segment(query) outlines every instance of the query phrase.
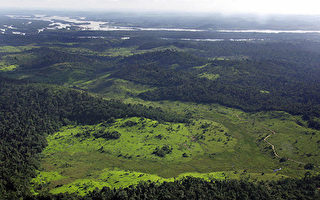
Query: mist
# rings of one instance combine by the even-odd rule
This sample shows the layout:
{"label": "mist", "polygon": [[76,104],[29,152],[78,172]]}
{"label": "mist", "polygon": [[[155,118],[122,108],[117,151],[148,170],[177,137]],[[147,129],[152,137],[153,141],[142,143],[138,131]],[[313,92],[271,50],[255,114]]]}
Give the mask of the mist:
{"label": "mist", "polygon": [[260,1],[250,0],[84,0],[80,1],[76,0],[12,0],[10,1],[0,0],[2,9],[40,9],[63,10],[100,11],[114,11],[137,12],[168,12],[187,13],[185,12],[194,13],[221,13],[225,15],[238,14],[257,14],[262,16],[272,14],[308,15],[319,15],[320,13],[319,6],[320,8],[320,2],[316,0],[295,1],[289,0],[264,0]]}

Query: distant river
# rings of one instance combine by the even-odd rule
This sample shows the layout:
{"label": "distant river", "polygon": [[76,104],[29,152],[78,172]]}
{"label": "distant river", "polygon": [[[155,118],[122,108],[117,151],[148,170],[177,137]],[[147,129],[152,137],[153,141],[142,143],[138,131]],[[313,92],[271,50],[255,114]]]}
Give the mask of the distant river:
{"label": "distant river", "polygon": [[267,29],[269,30],[217,30],[217,32],[222,32],[239,33],[268,33],[272,34],[273,32],[273,34],[284,33],[303,33],[301,34],[306,33],[320,33],[320,29],[319,31],[317,30],[273,30]]}
{"label": "distant river", "polygon": [[[39,33],[45,30],[49,29],[65,29],[70,30],[73,26],[81,30],[114,31],[161,31],[184,32],[210,32],[233,33],[265,33],[269,34],[288,33],[301,33],[299,34],[308,33],[320,33],[320,30],[274,30],[268,29],[264,30],[260,29],[254,30],[218,30],[183,28],[171,28],[139,27],[132,27],[118,26],[111,22],[103,21],[98,21],[88,20],[84,17],[72,17],[58,16],[36,15],[27,16],[17,15],[6,15],[9,17],[14,19],[18,19],[31,20],[26,24],[31,25],[33,20],[40,21],[45,21],[50,22],[49,26],[38,29]],[[4,32],[8,29],[12,30],[18,28],[12,26],[0,27],[0,33]],[[207,41],[219,41],[219,39],[204,39]],[[249,38],[244,40],[250,40]],[[202,39],[198,41],[202,41]]]}

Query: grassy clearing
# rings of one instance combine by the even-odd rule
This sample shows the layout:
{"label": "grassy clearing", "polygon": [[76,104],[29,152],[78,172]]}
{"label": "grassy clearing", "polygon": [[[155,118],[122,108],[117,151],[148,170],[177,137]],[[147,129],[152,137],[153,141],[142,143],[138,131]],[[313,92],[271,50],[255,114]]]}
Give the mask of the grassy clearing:
{"label": "grassy clearing", "polygon": [[79,54],[82,55],[82,54],[87,55],[99,55],[99,53],[95,51],[85,48],[76,47],[60,48],[62,47],[56,48],[58,47],[52,47],[55,49],[66,51],[69,53]]}
{"label": "grassy clearing", "polygon": [[17,69],[15,68],[19,67],[17,65],[13,65],[5,66],[5,64],[1,62],[0,63],[0,72],[4,72],[13,71]]}
{"label": "grassy clearing", "polygon": [[70,183],[64,184],[64,180],[69,180],[66,176],[61,179],[50,180],[46,178],[44,182],[42,176],[40,175],[32,180],[37,184],[33,184],[34,188],[33,189],[34,193],[40,192],[46,189],[51,193],[55,194],[62,193],[76,193],[79,195],[84,195],[93,190],[97,188],[101,189],[101,188],[105,187],[114,188],[122,188],[127,187],[131,185],[136,185],[142,182],[154,182],[157,184],[165,182],[172,182],[177,179],[182,179],[189,176],[201,178],[209,181],[214,180],[242,179],[255,181],[268,180],[272,179],[277,180],[287,177],[276,173],[264,174],[252,173],[233,171],[229,171],[206,173],[183,173],[176,177],[168,178],[164,178],[156,175],[126,170],[114,169],[107,169],[107,168],[100,171],[95,172],[88,177],[83,179],[77,179]]}
{"label": "grassy clearing", "polygon": [[14,54],[10,54],[3,56],[2,55],[1,62],[7,63],[5,64],[7,65],[23,65],[31,62],[36,59],[37,59],[37,57],[31,53],[18,53]]}
{"label": "grassy clearing", "polygon": [[144,53],[146,51],[137,51],[136,48],[138,47],[119,48],[111,48],[101,52],[99,51],[95,51],[90,49],[78,47],[51,47],[51,48],[56,50],[63,51],[70,53],[84,55],[106,56],[114,57],[121,56],[126,57],[124,56],[129,56],[140,53]]}
{"label": "grassy clearing", "polygon": [[110,48],[104,51],[95,51],[90,49],[78,47],[61,47],[53,46],[55,47],[50,47],[53,49],[66,52],[75,54],[88,55],[102,56],[119,57],[117,56],[126,57],[131,56],[137,54],[141,54],[150,52],[168,50],[168,49],[173,50],[182,51],[186,51],[186,49],[176,48],[178,47],[172,46],[163,46],[150,49],[146,50],[137,50],[138,46],[126,47]]}
{"label": "grassy clearing", "polygon": [[225,57],[216,57],[212,60],[224,61],[225,60],[231,60],[229,58]]}
{"label": "grassy clearing", "polygon": [[103,94],[110,97],[123,99],[124,98],[135,96],[143,92],[146,92],[155,89],[145,85],[135,83],[135,85],[133,82],[121,79],[107,78],[111,75],[109,73],[100,76],[94,79],[87,81],[78,81],[73,83],[73,85],[77,86],[77,87],[97,93]]}
{"label": "grassy clearing", "polygon": [[131,47],[129,48],[113,48],[109,49],[105,52],[103,53],[106,55],[113,57],[122,56],[127,57],[125,56],[130,56],[135,54],[139,52],[135,52],[136,47]]}
{"label": "grassy clearing", "polygon": [[0,46],[0,53],[18,53],[29,50],[36,48],[40,48],[36,46],[26,45],[28,46]]}
{"label": "grassy clearing", "polygon": [[31,183],[32,189],[32,193],[37,194],[39,193],[37,192],[45,189],[53,182],[66,178],[58,173],[59,172],[53,171],[48,172],[46,171],[39,171],[37,177],[33,179],[32,179]]}
{"label": "grassy clearing", "polygon": [[[273,130],[277,133],[270,137],[269,141],[276,146],[276,150],[281,157],[293,159],[300,162],[307,163],[312,163],[319,167],[320,163],[320,157],[319,153],[320,147],[320,131],[308,128],[301,118],[302,117],[297,116],[293,116],[288,114],[284,112],[264,112],[255,114],[256,123],[260,123],[260,125],[268,129]],[[285,164],[289,165],[291,161],[286,161]],[[267,133],[259,135],[262,137]]]}
{"label": "grassy clearing", "polygon": [[[319,152],[320,144],[319,140],[320,132],[315,130],[307,128],[307,124],[301,118],[301,116],[293,116],[287,113],[279,111],[252,113],[247,113],[240,110],[229,108],[214,104],[200,104],[176,102],[165,101],[155,102],[149,102],[131,98],[126,101],[129,103],[141,103],[148,106],[159,106],[168,111],[173,110],[177,112],[188,113],[192,114],[193,118],[213,120],[224,125],[232,136],[239,141],[235,147],[239,157],[234,157],[224,153],[220,161],[226,165],[216,168],[217,172],[227,166],[233,166],[239,169],[250,169],[257,172],[258,171],[266,172],[266,169],[276,169],[282,167],[281,173],[294,177],[302,177],[306,171],[302,165],[289,161],[280,163],[279,159],[275,158],[269,145],[262,140],[271,133],[268,129],[274,130],[277,134],[270,137],[269,141],[276,146],[277,151],[281,157],[290,158],[305,163],[312,163],[319,166]],[[318,173],[316,169],[311,173]]]}
{"label": "grassy clearing", "polygon": [[65,46],[71,47],[80,44],[76,42],[71,43],[73,42],[68,42],[70,43],[66,42],[60,42],[54,41],[56,42],[45,42],[43,43],[44,45],[53,46],[57,45],[62,46],[60,45]]}
{"label": "grassy clearing", "polygon": [[260,93],[265,94],[270,94],[270,91],[264,90],[260,90]]}
{"label": "grassy clearing", "polygon": [[35,79],[39,79],[39,81],[46,82],[51,79],[54,83],[64,84],[66,86],[67,86],[74,83],[75,81],[88,79],[93,72],[94,71],[85,65],[86,64],[80,63],[75,63],[65,62],[63,63],[58,63],[45,68],[41,70],[37,73],[37,77],[35,77]]}
{"label": "grassy clearing", "polygon": [[[239,110],[224,107],[216,105],[193,105],[188,103],[172,102],[172,107],[163,102],[158,104],[165,108],[175,109],[176,106],[185,110],[182,112],[190,112],[199,120],[190,125],[170,123],[161,124],[152,120],[141,118],[118,119],[115,123],[106,126],[102,124],[90,126],[73,126],[65,127],[55,134],[48,137],[49,145],[43,153],[44,158],[42,164],[45,171],[58,173],[67,178],[51,182],[48,187],[52,193],[69,192],[77,192],[82,195],[96,187],[100,188],[104,186],[113,187],[125,187],[129,185],[136,184],[140,181],[171,181],[172,177],[181,178],[185,176],[193,176],[208,179],[236,179],[263,180],[276,180],[286,176],[286,174],[297,176],[296,171],[292,172],[291,166],[284,165],[257,146],[255,142],[259,137],[258,130],[252,130],[252,125],[247,121],[252,116]],[[109,140],[94,137],[94,133],[99,132],[102,128],[104,132],[116,131],[122,134],[119,139]],[[153,154],[156,148],[165,145],[172,147],[172,152],[162,157]],[[277,173],[273,173],[273,169],[284,168]],[[145,102],[145,104],[156,104],[156,102]],[[202,134],[206,138],[200,139]],[[187,157],[182,156],[185,152]]]}
{"label": "grassy clearing", "polygon": [[[87,126],[71,126],[65,127],[53,135],[48,136],[48,146],[43,152],[43,163],[44,171],[57,173],[66,178],[53,181],[50,181],[49,186],[53,193],[58,193],[64,191],[74,191],[83,188],[79,185],[87,185],[84,190],[87,191],[98,186],[102,186],[122,187],[138,183],[139,181],[154,180],[160,181],[165,179],[161,177],[171,177],[176,176],[186,171],[194,171],[194,165],[189,163],[200,158],[213,159],[217,154],[225,152],[232,152],[237,140],[231,137],[228,133],[228,129],[218,123],[206,120],[198,120],[191,124],[171,123],[166,123],[162,124],[156,121],[148,119],[133,117],[135,118],[119,119],[111,124],[102,123],[97,125]],[[117,139],[106,139],[105,134],[116,131],[122,135]],[[163,154],[154,152],[160,149],[167,145],[172,151]],[[107,181],[103,178],[108,175],[113,176]],[[127,176],[129,170],[131,175]],[[119,178],[122,176],[126,177],[123,179]]]}
{"label": "grassy clearing", "polygon": [[[268,140],[276,145],[279,154],[299,161],[317,163],[317,156],[312,154],[309,158],[306,154],[313,150],[316,155],[317,140],[310,140],[312,135],[313,139],[319,136],[317,131],[314,135],[313,130],[297,124],[297,120],[301,120],[300,116],[293,116],[283,112],[272,112],[246,113],[242,111],[213,104],[207,105],[188,103],[163,101],[159,102],[149,102],[136,99],[127,99],[126,103],[143,103],[144,105],[157,106],[169,111],[174,110],[178,112],[191,113],[195,121],[189,125],[176,123],[159,123],[150,119],[138,118],[118,119],[112,124],[106,125],[100,124],[89,126],[73,126],[65,127],[55,134],[48,137],[49,145],[43,153],[42,165],[45,172],[55,172],[66,178],[50,182],[45,188],[49,189],[51,193],[70,192],[76,192],[82,195],[96,187],[101,188],[105,186],[112,187],[125,187],[143,181],[169,181],[186,176],[194,176],[209,180],[214,179],[245,179],[253,181],[266,180],[276,180],[286,177],[302,177],[306,171],[303,166],[289,161],[281,162],[275,157],[267,144],[263,140],[269,133],[268,128],[278,132]],[[100,137],[95,138],[93,134],[103,129],[103,133],[116,131],[121,134],[120,138],[108,140]],[[157,147],[161,148],[166,145],[172,148],[172,152],[162,157],[153,154]],[[297,147],[302,153],[296,156],[292,150],[292,145]],[[298,134],[300,139],[296,145],[294,139]],[[318,174],[317,169],[309,171],[313,174]],[[275,173],[274,169],[283,169]],[[206,138],[200,139],[202,134]],[[182,156],[185,152],[187,157]]]}
{"label": "grassy clearing", "polygon": [[96,188],[108,187],[113,188],[127,187],[131,185],[135,185],[141,182],[151,181],[160,183],[166,181],[173,181],[173,178],[168,179],[160,177],[156,175],[130,171],[121,170],[119,169],[104,169],[94,174],[89,178],[85,179],[78,179],[68,184],[64,185],[60,185],[50,190],[51,193],[55,194],[68,192],[69,193],[76,193],[80,195],[84,195],[88,192],[93,190]]}
{"label": "grassy clearing", "polygon": [[200,66],[192,67],[195,69],[202,69],[211,65],[208,63],[207,64]]}
{"label": "grassy clearing", "polygon": [[75,193],[81,196],[83,196],[89,192],[90,191],[92,191],[97,188],[101,189],[104,187],[111,187],[111,185],[105,182],[90,180],[92,179],[78,179],[73,182],[62,186],[58,185],[60,187],[53,188],[55,189],[50,190],[50,193],[54,194],[65,193]]}
{"label": "grassy clearing", "polygon": [[[190,125],[170,123],[163,124],[149,119],[139,118],[131,118],[127,119],[119,119],[109,127],[105,127],[104,123],[96,126],[88,126],[66,127],[59,132],[48,137],[48,146],[43,153],[47,155],[55,154],[58,152],[68,152],[72,154],[80,152],[98,152],[118,157],[134,160],[164,161],[177,162],[186,162],[197,156],[206,154],[211,154],[228,151],[232,152],[236,141],[228,134],[228,130],[220,124],[203,120],[197,121]],[[95,134],[100,133],[114,132],[115,131],[121,134],[120,139],[108,140],[104,138],[94,136]],[[152,154],[157,148],[161,148],[166,145],[170,146],[173,151],[162,157]]]}
{"label": "grassy clearing", "polygon": [[204,73],[197,75],[201,78],[205,78],[209,80],[215,80],[219,78],[221,76],[218,74],[213,74],[207,73]]}

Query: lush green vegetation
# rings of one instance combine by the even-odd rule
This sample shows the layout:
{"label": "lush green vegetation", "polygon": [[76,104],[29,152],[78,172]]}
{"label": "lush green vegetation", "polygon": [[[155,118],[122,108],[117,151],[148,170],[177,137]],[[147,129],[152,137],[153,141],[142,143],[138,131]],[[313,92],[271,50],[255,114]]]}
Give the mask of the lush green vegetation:
{"label": "lush green vegetation", "polygon": [[5,66],[5,64],[0,63],[1,66],[0,71],[12,71],[16,69],[17,67],[18,66],[14,65]]}
{"label": "lush green vegetation", "polygon": [[[32,199],[40,198],[55,199],[102,199],[119,198],[208,199],[212,198],[221,199],[247,198],[252,199],[315,199],[319,197],[320,135],[320,107],[319,64],[320,49],[318,41],[302,40],[301,36],[275,35],[270,40],[250,42],[207,42],[179,40],[186,37],[195,38],[210,37],[204,33],[152,32],[129,32],[49,31],[42,34],[25,36],[0,35],[0,137],[0,191],[2,199],[16,199],[28,196]],[[214,33],[220,37],[261,37],[258,35],[230,35]],[[205,179],[184,178],[189,176]],[[123,35],[131,39],[122,40]]]}
{"label": "lush green vegetation", "polygon": [[1,134],[1,158],[2,164],[0,169],[3,176],[1,180],[1,193],[5,194],[4,198],[17,198],[27,192],[28,184],[38,165],[38,155],[47,144],[45,138],[47,134],[51,134],[61,126],[74,123],[84,123],[88,124],[97,123],[103,121],[112,122],[114,118],[130,116],[141,116],[164,121],[186,120],[184,117],[180,118],[175,115],[164,112],[160,109],[138,105],[127,105],[117,101],[107,101],[102,99],[80,91],[45,85],[37,84],[27,84],[23,82],[8,80],[1,78],[0,82],[1,84],[0,92],[1,110],[0,126]]}
{"label": "lush green vegetation", "polygon": [[[206,118],[211,120],[201,120],[187,126],[183,124],[161,124],[151,120],[140,118],[120,119],[106,127],[102,124],[91,126],[76,127],[72,126],[66,127],[48,138],[48,145],[43,154],[43,171],[57,173],[66,178],[56,181],[52,181],[39,188],[48,189],[53,193],[57,191],[67,191],[70,185],[73,191],[83,195],[96,187],[101,188],[105,186],[118,188],[137,183],[137,177],[143,172],[144,179],[153,181],[160,180],[172,181],[171,177],[194,176],[208,179],[212,178],[219,179],[244,179],[252,181],[265,180],[277,180],[288,176],[295,177],[303,177],[305,164],[300,164],[287,160],[283,162],[278,159],[268,159],[274,156],[272,151],[263,140],[270,132],[265,128],[276,130],[277,134],[271,137],[270,141],[276,145],[278,153],[281,157],[289,158],[306,163],[319,163],[319,158],[317,154],[309,154],[313,149],[318,149],[317,139],[319,135],[318,131],[300,126],[295,123],[302,118],[292,116],[283,112],[275,112],[251,114],[247,114],[238,110],[230,109],[219,106],[193,106],[189,104],[178,103],[180,104],[164,104],[175,110],[189,108],[196,118]],[[121,133],[120,138],[113,140],[101,138],[95,138],[95,133],[101,132],[103,128],[103,133],[115,131]],[[167,145],[172,148],[172,152],[162,157],[152,154],[155,150]],[[100,176],[106,169],[113,178],[103,179],[108,181],[101,181]],[[190,147],[181,149],[181,141],[186,142]],[[213,121],[213,119],[226,124],[228,129]],[[292,149],[299,147],[299,151],[289,151],[288,146]],[[315,132],[314,140],[310,140],[311,132]],[[313,174],[317,174],[317,169],[309,171]],[[276,173],[272,171],[279,168],[283,169]],[[79,187],[82,185],[92,185],[89,187]],[[224,144],[228,139],[226,132],[229,136],[228,144]],[[223,171],[219,173],[210,173],[214,171]],[[118,176],[123,177],[117,183]],[[213,133],[213,138],[206,138]],[[184,173],[187,171],[195,171],[192,173]],[[203,134],[206,139],[200,139]],[[299,143],[294,142],[298,138]],[[81,184],[76,180],[82,180]],[[256,144],[251,143],[256,140]],[[176,128],[180,125],[180,129]]]}

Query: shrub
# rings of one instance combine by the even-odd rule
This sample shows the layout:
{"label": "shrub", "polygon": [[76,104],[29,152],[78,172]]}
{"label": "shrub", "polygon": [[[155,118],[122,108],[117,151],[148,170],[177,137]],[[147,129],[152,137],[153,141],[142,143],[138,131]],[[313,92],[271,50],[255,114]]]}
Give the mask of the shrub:
{"label": "shrub", "polygon": [[310,163],[308,163],[303,167],[308,170],[313,170],[314,168],[314,164]]}
{"label": "shrub", "polygon": [[154,151],[153,154],[155,154],[157,156],[161,157],[165,157],[166,154],[170,154],[171,153],[173,148],[167,145],[165,145],[161,148],[157,147]]}
{"label": "shrub", "polygon": [[113,131],[109,132],[111,131],[105,132],[100,131],[98,132],[93,134],[94,137],[97,138],[103,138],[108,140],[113,139],[119,139],[121,135],[122,134],[116,131]]}

